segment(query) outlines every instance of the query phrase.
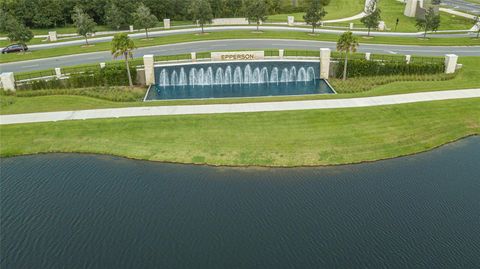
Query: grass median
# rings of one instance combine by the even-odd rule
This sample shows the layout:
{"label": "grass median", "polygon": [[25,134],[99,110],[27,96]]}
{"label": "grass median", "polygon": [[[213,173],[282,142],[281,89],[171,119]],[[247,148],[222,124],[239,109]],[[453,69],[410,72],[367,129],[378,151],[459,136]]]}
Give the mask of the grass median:
{"label": "grass median", "polygon": [[[298,40],[329,41],[336,42],[339,35],[331,34],[320,34],[315,36],[302,32],[278,31],[266,31],[259,33],[246,30],[236,30],[225,32],[213,32],[206,34],[184,34],[165,36],[152,38],[148,40],[144,39],[135,39],[136,47],[147,47],[151,46],[210,40],[241,39],[287,39]],[[12,62],[52,57],[110,50],[111,42],[103,42],[87,47],[78,45],[33,51],[23,54],[21,53],[0,55],[0,63]],[[454,45],[467,46],[480,45],[480,39],[468,38],[469,37],[457,38],[433,38],[425,40],[411,37],[376,37],[366,40],[360,39],[360,42],[366,44],[388,44],[411,45],[432,45],[445,46]]]}
{"label": "grass median", "polygon": [[363,108],[318,110],[283,112],[178,116],[146,117],[27,124],[0,126],[0,135],[1,141],[0,156],[4,157],[27,154],[55,152],[72,152],[109,154],[139,159],[172,162],[219,165],[249,166],[289,166],[324,165],[354,163],[390,158],[425,151],[466,136],[480,134],[480,98]]}

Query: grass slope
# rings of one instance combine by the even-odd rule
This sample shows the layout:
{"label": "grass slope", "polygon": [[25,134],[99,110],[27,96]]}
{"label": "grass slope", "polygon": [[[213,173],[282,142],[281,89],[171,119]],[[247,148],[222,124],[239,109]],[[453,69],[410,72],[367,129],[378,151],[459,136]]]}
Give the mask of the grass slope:
{"label": "grass slope", "polygon": [[[364,0],[335,0],[330,2],[330,3],[325,9],[327,14],[323,20],[329,20],[345,18],[353,16],[362,12],[364,8],[365,2]],[[287,16],[294,16],[296,21],[304,21],[302,16],[306,13],[300,12],[298,13],[284,14],[280,14],[272,15],[268,16],[268,21],[273,22],[287,22]]]}
{"label": "grass slope", "polygon": [[480,98],[363,108],[260,113],[148,117],[78,121],[0,126],[0,136],[1,140],[0,157],[47,152],[84,152],[116,155],[148,160],[219,165],[232,165],[291,166],[341,164],[375,160],[394,157],[424,151],[463,137],[480,133]]}

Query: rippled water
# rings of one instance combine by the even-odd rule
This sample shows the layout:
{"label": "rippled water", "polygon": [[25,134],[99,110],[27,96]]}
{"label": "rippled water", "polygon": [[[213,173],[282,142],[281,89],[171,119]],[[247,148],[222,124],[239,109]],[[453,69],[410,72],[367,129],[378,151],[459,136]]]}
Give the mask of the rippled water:
{"label": "rippled water", "polygon": [[52,154],[1,159],[1,268],[374,268],[480,268],[480,137],[473,137],[424,154],[368,164],[333,167],[293,169],[239,169],[153,163],[105,156],[65,154]]}

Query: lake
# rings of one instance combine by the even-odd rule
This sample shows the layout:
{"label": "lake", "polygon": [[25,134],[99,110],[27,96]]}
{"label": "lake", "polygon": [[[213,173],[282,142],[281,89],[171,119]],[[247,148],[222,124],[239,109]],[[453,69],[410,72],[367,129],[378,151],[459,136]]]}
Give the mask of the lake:
{"label": "lake", "polygon": [[371,163],[330,167],[280,169],[254,168],[232,168],[156,163],[109,156],[77,154],[48,154],[1,159],[0,201],[1,209],[0,268],[480,268],[480,137],[471,137],[422,154]]}

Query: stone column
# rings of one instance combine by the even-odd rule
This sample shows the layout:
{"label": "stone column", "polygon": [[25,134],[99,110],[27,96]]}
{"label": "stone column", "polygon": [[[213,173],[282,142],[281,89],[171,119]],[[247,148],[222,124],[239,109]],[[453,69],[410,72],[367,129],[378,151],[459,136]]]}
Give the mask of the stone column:
{"label": "stone column", "polygon": [[293,26],[294,24],[294,16],[288,16],[287,19],[288,26]]}
{"label": "stone column", "polygon": [[150,85],[155,84],[154,64],[154,55],[144,55],[143,60],[144,58],[144,65],[145,77],[145,81],[146,85]]}
{"label": "stone column", "polygon": [[321,48],[320,51],[320,79],[327,79],[329,78],[331,54],[331,50],[328,48]]}
{"label": "stone column", "polygon": [[279,49],[279,58],[282,59],[284,58],[284,49]]}
{"label": "stone column", "polygon": [[133,25],[130,25],[129,27],[129,31],[132,32],[134,31],[134,29]]}
{"label": "stone column", "polygon": [[408,17],[415,17],[416,13],[417,6],[418,0],[406,0],[406,5],[404,11],[404,15]]}
{"label": "stone column", "polygon": [[171,28],[170,19],[164,19],[163,21],[164,25],[164,29],[169,29]]}
{"label": "stone column", "polygon": [[405,55],[405,60],[407,64],[410,64],[411,60],[411,55]]}
{"label": "stone column", "polygon": [[6,90],[15,91],[15,80],[14,73],[12,72],[8,72],[6,73],[2,73],[0,76],[2,84],[3,89]]}
{"label": "stone column", "polygon": [[192,62],[196,62],[196,52],[191,52],[191,58]]}
{"label": "stone column", "polygon": [[57,32],[55,31],[50,31],[52,32],[48,32],[48,39],[50,42],[54,42],[58,40],[57,36]]}
{"label": "stone column", "polygon": [[354,27],[354,23],[350,23],[349,25],[349,29],[353,29]]}
{"label": "stone column", "polygon": [[379,21],[378,28],[379,31],[385,31],[386,29],[386,25],[384,21]]}
{"label": "stone column", "polygon": [[368,62],[369,61],[371,57],[371,53],[365,53],[365,58]]}
{"label": "stone column", "polygon": [[61,68],[55,68],[55,70],[56,78],[60,79],[62,77]]}
{"label": "stone column", "polygon": [[445,57],[445,73],[448,74],[455,73],[457,64],[458,56],[454,54],[446,54]]}

